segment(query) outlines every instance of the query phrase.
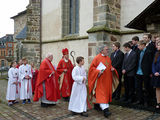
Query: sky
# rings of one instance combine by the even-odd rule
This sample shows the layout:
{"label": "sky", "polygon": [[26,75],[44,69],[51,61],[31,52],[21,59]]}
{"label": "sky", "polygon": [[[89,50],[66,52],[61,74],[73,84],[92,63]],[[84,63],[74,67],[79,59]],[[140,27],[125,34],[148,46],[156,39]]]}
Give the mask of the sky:
{"label": "sky", "polygon": [[0,37],[2,37],[6,35],[7,34],[13,34],[14,32],[14,21],[13,19],[9,19],[12,17],[16,15],[20,12],[26,9],[26,7],[29,3],[29,0],[0,0]]}

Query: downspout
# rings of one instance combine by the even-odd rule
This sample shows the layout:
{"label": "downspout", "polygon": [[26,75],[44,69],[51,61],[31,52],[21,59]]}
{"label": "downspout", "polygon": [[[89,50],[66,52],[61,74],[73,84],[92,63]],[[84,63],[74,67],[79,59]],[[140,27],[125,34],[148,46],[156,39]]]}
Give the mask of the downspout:
{"label": "downspout", "polygon": [[41,64],[42,56],[42,0],[40,0],[40,62]]}

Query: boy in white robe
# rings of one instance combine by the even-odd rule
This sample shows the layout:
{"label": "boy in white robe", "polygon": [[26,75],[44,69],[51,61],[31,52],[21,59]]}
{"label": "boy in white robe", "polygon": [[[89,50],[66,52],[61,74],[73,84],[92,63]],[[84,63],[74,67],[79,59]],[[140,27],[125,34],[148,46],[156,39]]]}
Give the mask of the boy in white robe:
{"label": "boy in white robe", "polygon": [[18,98],[19,98],[19,91],[18,76],[18,69],[16,68],[17,64],[15,61],[11,63],[11,67],[8,72],[8,77],[9,77],[8,81],[8,85],[7,90],[6,98],[8,101],[8,105],[10,106],[14,104],[14,103],[18,103],[19,102],[15,100]]}
{"label": "boy in white robe", "polygon": [[27,60],[28,59],[24,58],[22,59],[23,63],[24,64],[19,67],[19,80],[21,84],[20,93],[20,99],[23,100],[22,104],[25,104],[26,102],[27,99],[29,104],[30,102],[31,104],[31,100],[30,100],[32,97],[32,93],[31,78],[32,78],[31,67],[28,63],[27,65]]}
{"label": "boy in white robe", "polygon": [[72,90],[70,98],[69,105],[68,109],[72,112],[72,115],[81,114],[83,116],[88,117],[88,114],[86,113],[87,109],[87,96],[86,81],[87,79],[85,70],[83,66],[84,64],[84,58],[80,56],[81,57],[77,57],[76,62],[79,64],[75,67],[74,68],[72,72],[72,77],[74,81],[72,88]]}

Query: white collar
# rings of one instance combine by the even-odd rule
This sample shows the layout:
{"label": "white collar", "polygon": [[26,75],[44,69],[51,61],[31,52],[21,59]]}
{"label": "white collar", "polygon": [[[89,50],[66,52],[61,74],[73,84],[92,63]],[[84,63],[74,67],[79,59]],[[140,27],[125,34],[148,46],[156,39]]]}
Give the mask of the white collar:
{"label": "white collar", "polygon": [[148,46],[152,41],[151,40],[145,45]]}
{"label": "white collar", "polygon": [[131,53],[132,49],[128,52],[128,55]]}
{"label": "white collar", "polygon": [[69,61],[64,58],[64,61],[67,62]]}
{"label": "white collar", "polygon": [[104,54],[100,54],[103,56],[104,56]]}

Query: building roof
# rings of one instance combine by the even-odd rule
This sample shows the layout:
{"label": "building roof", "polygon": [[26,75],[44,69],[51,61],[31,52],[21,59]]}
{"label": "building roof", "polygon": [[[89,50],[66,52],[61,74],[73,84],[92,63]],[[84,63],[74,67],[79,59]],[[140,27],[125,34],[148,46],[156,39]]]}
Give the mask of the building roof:
{"label": "building roof", "polygon": [[12,17],[11,18],[11,19],[15,19],[15,18],[25,14],[27,13],[27,10],[23,10],[25,11],[20,12],[16,15]]}
{"label": "building roof", "polygon": [[13,36],[12,34],[7,34],[7,35],[1,38],[0,39],[0,48],[5,48],[6,46],[5,47],[6,43],[7,42],[13,42],[14,41]]}
{"label": "building roof", "polygon": [[27,30],[27,26],[25,26],[18,34],[15,38],[18,39],[25,39],[26,37]]}
{"label": "building roof", "polygon": [[[154,19],[150,16],[154,16],[160,14],[160,0],[156,0],[152,3],[143,11],[129,23],[124,27],[131,28],[141,30],[147,31],[147,27],[146,27],[148,20],[152,19],[150,18]],[[157,21],[153,21],[151,22],[155,22]]]}

